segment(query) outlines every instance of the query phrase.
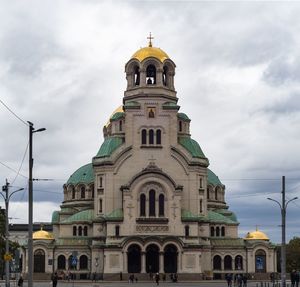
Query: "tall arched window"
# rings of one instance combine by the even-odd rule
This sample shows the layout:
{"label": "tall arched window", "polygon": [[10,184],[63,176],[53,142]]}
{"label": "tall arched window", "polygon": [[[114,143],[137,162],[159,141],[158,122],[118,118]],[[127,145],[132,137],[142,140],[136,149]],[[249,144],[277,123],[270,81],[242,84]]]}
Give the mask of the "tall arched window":
{"label": "tall arched window", "polygon": [[220,235],[220,228],[218,227],[216,227],[216,236],[219,237]]}
{"label": "tall arched window", "polygon": [[210,197],[210,190],[208,186],[207,188],[207,199],[211,198]]}
{"label": "tall arched window", "polygon": [[154,190],[150,190],[149,195],[149,216],[155,216],[155,192]]}
{"label": "tall arched window", "polygon": [[199,206],[199,212],[202,213],[203,211],[203,201],[204,200],[200,199]]}
{"label": "tall arched window", "polygon": [[140,83],[140,74],[139,67],[135,67],[134,74],[134,82],[135,86],[138,86]]}
{"label": "tall arched window", "polygon": [[224,259],[224,269],[227,270],[232,270],[232,257],[230,255],[226,255]]}
{"label": "tall arched window", "polygon": [[115,227],[115,236],[118,237],[120,236],[120,227],[121,226],[117,225]]}
{"label": "tall arched window", "polygon": [[213,237],[215,236],[215,228],[212,226],[210,229],[210,236]]}
{"label": "tall arched window", "polygon": [[64,255],[59,255],[57,261],[57,269],[61,270],[65,270],[66,268],[66,259]]}
{"label": "tall arched window", "polygon": [[84,199],[85,197],[85,188],[83,185],[80,190],[81,190],[81,198]]}
{"label": "tall arched window", "polygon": [[159,128],[156,132],[156,144],[159,145],[161,144],[161,131]]}
{"label": "tall arched window", "polygon": [[161,194],[159,196],[159,216],[164,216],[164,200],[165,202],[164,196],[165,195]]}
{"label": "tall arched window", "polygon": [[83,234],[84,236],[88,236],[88,227],[86,226],[84,226],[83,230]]}
{"label": "tall arched window", "polygon": [[179,121],[179,131],[182,132],[182,121]]}
{"label": "tall arched window", "polygon": [[146,129],[143,129],[141,135],[141,139],[142,145],[148,144],[147,143],[147,133]]}
{"label": "tall arched window", "polygon": [[168,85],[167,79],[168,81],[167,76],[168,69],[165,65],[163,68],[163,85],[166,86]]}
{"label": "tall arched window", "polygon": [[39,249],[34,252],[34,272],[37,273],[44,273],[45,271],[45,254],[44,250],[40,249]]}
{"label": "tall arched window", "polygon": [[217,256],[214,256],[213,261],[213,269],[216,270],[221,270],[221,257],[219,255],[215,255]]}
{"label": "tall arched window", "polygon": [[218,188],[216,188],[215,191],[215,200],[218,200]]}
{"label": "tall arched window", "polygon": [[122,120],[120,120],[119,123],[119,131],[122,131]]}
{"label": "tall arched window", "polygon": [[72,193],[72,199],[75,199],[75,190],[74,186],[71,187]]}
{"label": "tall arched window", "polygon": [[145,216],[146,214],[146,198],[145,194],[141,194],[140,197],[140,216]]}
{"label": "tall arched window", "polygon": [[221,228],[221,236],[224,237],[225,235],[225,228],[223,225]]}
{"label": "tall arched window", "polygon": [[149,144],[154,144],[154,132],[151,128],[149,131]]}
{"label": "tall arched window", "polygon": [[255,256],[255,272],[260,273],[265,273],[266,271],[266,254],[264,250],[260,249],[261,250],[256,251]]}
{"label": "tall arched window", "polygon": [[146,83],[147,85],[151,85],[156,84],[156,69],[154,65],[149,65],[146,70]]}
{"label": "tall arched window", "polygon": [[235,270],[242,270],[243,268],[243,260],[242,256],[238,255],[235,257]]}
{"label": "tall arched window", "polygon": [[80,225],[78,228],[78,236],[82,236],[82,227]]}
{"label": "tall arched window", "polygon": [[80,270],[87,269],[88,269],[88,257],[86,255],[82,255],[81,257],[80,255],[79,264],[79,268]]}
{"label": "tall arched window", "polygon": [[75,226],[73,226],[73,236],[76,236],[77,234],[77,227]]}
{"label": "tall arched window", "polygon": [[187,226],[185,226],[185,236],[188,237],[189,237],[190,233],[190,228],[187,224]]}

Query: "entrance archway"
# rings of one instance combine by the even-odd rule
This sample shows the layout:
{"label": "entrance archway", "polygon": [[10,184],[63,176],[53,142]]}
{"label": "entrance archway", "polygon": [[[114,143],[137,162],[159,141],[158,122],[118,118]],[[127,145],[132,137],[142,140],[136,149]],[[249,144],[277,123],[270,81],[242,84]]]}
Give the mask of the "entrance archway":
{"label": "entrance archway", "polygon": [[141,271],[141,249],[137,244],[133,244],[128,248],[127,257],[128,269],[128,273],[140,273]]}
{"label": "entrance archway", "polygon": [[34,252],[34,273],[44,273],[45,271],[45,252],[41,249],[39,249]]}
{"label": "entrance archway", "polygon": [[159,272],[159,249],[157,245],[153,244],[152,244],[148,246],[146,250],[146,272],[149,273],[154,273]]}
{"label": "entrance archway", "polygon": [[177,273],[177,254],[178,254],[176,245],[170,244],[169,244],[165,247],[164,252],[164,272],[167,273]]}

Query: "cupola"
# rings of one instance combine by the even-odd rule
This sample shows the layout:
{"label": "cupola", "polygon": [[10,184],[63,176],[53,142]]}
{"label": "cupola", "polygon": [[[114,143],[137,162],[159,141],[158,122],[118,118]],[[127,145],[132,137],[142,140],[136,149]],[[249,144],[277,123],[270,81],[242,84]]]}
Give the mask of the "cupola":
{"label": "cupola", "polygon": [[248,232],[246,235],[244,239],[247,240],[262,240],[269,241],[269,238],[264,232],[260,231],[256,228],[256,230],[254,231]]}

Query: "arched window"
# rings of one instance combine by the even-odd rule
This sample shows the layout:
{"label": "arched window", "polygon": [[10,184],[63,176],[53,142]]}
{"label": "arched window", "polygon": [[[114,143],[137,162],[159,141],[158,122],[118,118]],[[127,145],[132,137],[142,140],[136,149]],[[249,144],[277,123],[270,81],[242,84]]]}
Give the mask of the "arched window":
{"label": "arched window", "polygon": [[210,236],[213,237],[215,236],[215,228],[212,226],[210,229]]}
{"label": "arched window", "polygon": [[199,212],[202,213],[203,211],[203,201],[204,200],[200,199],[199,206]]}
{"label": "arched window", "polygon": [[117,225],[115,227],[115,236],[118,237],[120,236],[120,227],[121,226]]}
{"label": "arched window", "polygon": [[85,197],[85,188],[83,185],[80,190],[81,190],[81,198],[84,199]]}
{"label": "arched window", "polygon": [[179,121],[179,131],[182,132],[182,121]]}
{"label": "arched window", "polygon": [[151,128],[149,131],[149,144],[154,144],[154,132]]}
{"label": "arched window", "polygon": [[44,273],[45,271],[45,254],[44,250],[40,249],[39,249],[34,252],[34,272],[37,273]]}
{"label": "arched window", "polygon": [[147,143],[147,133],[146,129],[143,129],[141,135],[141,139],[142,145],[148,144]]}
{"label": "arched window", "polygon": [[72,271],[73,270],[77,268],[77,266],[73,266],[72,263],[73,259],[72,261],[73,257],[71,254],[68,259],[68,268],[71,269],[72,267]]}
{"label": "arched window", "polygon": [[119,123],[119,131],[122,131],[122,120],[120,120]]}
{"label": "arched window", "polygon": [[77,227],[75,226],[73,226],[73,236],[76,236],[77,234]]}
{"label": "arched window", "polygon": [[101,199],[99,199],[99,212],[102,213],[103,211],[103,200]]}
{"label": "arched window", "polygon": [[178,257],[178,251],[176,246],[172,244],[168,244],[164,249],[164,272],[167,273],[177,273]]}
{"label": "arched window", "polygon": [[90,187],[91,191],[91,197],[93,200],[94,196],[94,185],[93,185]]}
{"label": "arched window", "polygon": [[149,65],[146,70],[146,83],[147,85],[151,85],[156,84],[156,69],[154,65]]}
{"label": "arched window", "polygon": [[185,236],[188,237],[190,233],[190,229],[188,225],[186,226],[185,227]]}
{"label": "arched window", "polygon": [[261,250],[257,250],[255,254],[255,272],[260,273],[266,273],[266,254],[264,250],[260,249]]}
{"label": "arched window", "polygon": [[226,255],[224,259],[224,269],[227,270],[232,270],[232,257],[230,255]]}
{"label": "arched window", "polygon": [[167,76],[168,69],[165,65],[163,68],[163,85],[166,86],[168,85],[168,81]]}
{"label": "arched window", "polygon": [[84,236],[88,236],[88,227],[86,226],[84,226],[83,230],[83,234]]}
{"label": "arched window", "polygon": [[82,226],[79,226],[78,229],[78,236],[82,236]]}
{"label": "arched window", "polygon": [[140,216],[145,216],[146,214],[146,198],[145,194],[141,194],[140,197]]}
{"label": "arched window", "polygon": [[207,199],[211,198],[210,197],[210,190],[208,186],[207,188]]}
{"label": "arched window", "polygon": [[127,259],[128,273],[140,273],[141,271],[141,249],[138,245],[134,244],[129,247],[127,253]]}
{"label": "arched window", "polygon": [[75,190],[74,186],[71,187],[72,195],[72,199],[75,199]]}
{"label": "arched window", "polygon": [[156,144],[159,145],[161,144],[161,131],[159,128],[156,132]]}
{"label": "arched window", "polygon": [[221,228],[221,236],[224,237],[225,235],[225,228],[223,225]]}
{"label": "arched window", "polygon": [[66,268],[66,259],[64,255],[59,255],[57,261],[57,269],[61,270],[65,270]]}
{"label": "arched window", "polygon": [[134,82],[135,86],[138,86],[140,83],[140,74],[139,67],[135,67],[134,74]]}
{"label": "arched window", "polygon": [[216,227],[216,236],[219,237],[220,235],[220,228],[218,227]]}
{"label": "arched window", "polygon": [[79,264],[79,269],[81,270],[88,269],[88,257],[86,255],[82,255],[81,257],[80,255]]}
{"label": "arched window", "polygon": [[216,188],[215,191],[215,200],[218,200],[218,188]]}
{"label": "arched window", "polygon": [[155,216],[155,192],[154,190],[150,190],[149,195],[149,216]]}
{"label": "arched window", "polygon": [[221,257],[219,255],[215,255],[217,256],[214,256],[213,261],[213,269],[216,270],[221,270]]}
{"label": "arched window", "polygon": [[243,270],[243,260],[242,256],[238,255],[235,257],[235,270]]}
{"label": "arched window", "polygon": [[165,202],[164,196],[165,195],[161,194],[159,196],[159,216],[164,216],[164,200]]}

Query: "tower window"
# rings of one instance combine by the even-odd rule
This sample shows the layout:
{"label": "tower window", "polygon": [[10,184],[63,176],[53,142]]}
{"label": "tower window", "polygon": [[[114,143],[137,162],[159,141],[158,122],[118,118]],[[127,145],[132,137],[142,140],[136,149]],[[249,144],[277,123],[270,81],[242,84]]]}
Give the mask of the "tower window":
{"label": "tower window", "polygon": [[85,188],[83,185],[81,188],[81,198],[84,199],[85,197]]}
{"label": "tower window", "polygon": [[99,199],[99,212],[102,213],[103,211],[103,200],[101,199]]}
{"label": "tower window", "polygon": [[84,236],[87,236],[88,234],[88,227],[86,226],[84,226],[83,233]]}
{"label": "tower window", "polygon": [[168,68],[165,66],[164,65],[163,72],[163,85],[166,86],[167,86],[168,82],[167,81],[167,76]]}
{"label": "tower window", "polygon": [[135,67],[134,78],[134,82],[135,86],[138,86],[140,83],[140,74],[139,67]]}
{"label": "tower window", "polygon": [[159,145],[161,144],[161,131],[159,128],[156,132],[156,144]]}
{"label": "tower window", "polygon": [[200,201],[199,206],[200,204],[199,209],[200,213],[204,212],[203,211],[203,201],[201,198]]}
{"label": "tower window", "polygon": [[223,227],[225,226],[221,227],[221,236],[224,237],[225,235],[225,227]]}
{"label": "tower window", "polygon": [[73,226],[73,236],[76,236],[77,234],[77,227],[75,226]]}
{"label": "tower window", "polygon": [[215,230],[213,226],[210,228],[210,236],[213,237],[215,236]]}
{"label": "tower window", "polygon": [[115,226],[115,236],[118,237],[120,236],[120,226],[116,225],[118,226]]}
{"label": "tower window", "polygon": [[164,216],[164,196],[165,195],[161,194],[159,196],[159,216]]}
{"label": "tower window", "polygon": [[82,227],[80,225],[78,228],[78,236],[82,236]]}
{"label": "tower window", "polygon": [[219,237],[220,235],[220,228],[218,227],[216,227],[216,236]]}
{"label": "tower window", "polygon": [[149,142],[150,146],[152,144],[154,144],[154,132],[151,128],[149,131]]}
{"label": "tower window", "polygon": [[150,190],[149,195],[149,216],[155,216],[155,192],[154,190]]}
{"label": "tower window", "polygon": [[119,131],[122,131],[122,119],[119,123]]}
{"label": "tower window", "polygon": [[147,133],[146,129],[143,129],[141,134],[141,138],[142,144],[143,145],[147,144]]}
{"label": "tower window", "polygon": [[190,236],[190,229],[188,225],[186,226],[185,227],[185,235],[186,237]]}
{"label": "tower window", "polygon": [[203,188],[203,180],[201,176],[199,182],[199,187],[202,188]]}
{"label": "tower window", "polygon": [[146,206],[146,198],[145,194],[141,194],[140,197],[140,216],[145,216],[146,214],[146,210],[145,212]]}
{"label": "tower window", "polygon": [[149,65],[146,70],[146,81],[147,85],[151,85],[156,84],[156,69],[154,65]]}
{"label": "tower window", "polygon": [[179,121],[179,131],[182,132],[182,121]]}
{"label": "tower window", "polygon": [[216,187],[215,192],[215,200],[218,200],[218,189]]}

